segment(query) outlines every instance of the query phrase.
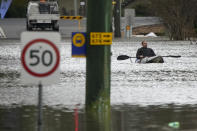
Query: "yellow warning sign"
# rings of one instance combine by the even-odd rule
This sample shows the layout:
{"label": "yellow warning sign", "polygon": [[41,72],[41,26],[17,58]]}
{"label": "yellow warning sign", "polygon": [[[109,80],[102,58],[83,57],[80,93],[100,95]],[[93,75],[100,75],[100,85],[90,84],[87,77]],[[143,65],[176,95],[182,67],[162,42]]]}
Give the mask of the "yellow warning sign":
{"label": "yellow warning sign", "polygon": [[111,45],[112,43],[112,33],[110,32],[111,33],[105,32],[91,32],[90,35],[90,45]]}

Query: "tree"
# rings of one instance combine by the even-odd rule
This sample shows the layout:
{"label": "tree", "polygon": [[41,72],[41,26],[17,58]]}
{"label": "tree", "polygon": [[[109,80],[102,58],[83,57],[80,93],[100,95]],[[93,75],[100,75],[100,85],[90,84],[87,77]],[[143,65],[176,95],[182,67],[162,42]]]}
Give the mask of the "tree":
{"label": "tree", "polygon": [[194,35],[195,33],[194,24],[196,13],[196,9],[197,1],[195,0],[151,0],[151,3],[152,9],[156,16],[159,16],[162,20],[168,32],[170,39],[179,40],[184,40],[188,39]]}

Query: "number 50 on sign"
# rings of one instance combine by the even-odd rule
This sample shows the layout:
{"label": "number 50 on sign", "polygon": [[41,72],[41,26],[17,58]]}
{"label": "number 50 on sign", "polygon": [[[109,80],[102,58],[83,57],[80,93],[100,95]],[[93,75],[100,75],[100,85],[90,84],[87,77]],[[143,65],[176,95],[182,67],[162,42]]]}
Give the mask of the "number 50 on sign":
{"label": "number 50 on sign", "polygon": [[60,55],[59,50],[57,45],[60,43],[60,37],[59,33],[41,32],[23,32],[21,38],[23,46],[21,56],[21,63],[23,68],[22,75],[22,79],[23,83],[28,84],[37,84],[41,83],[45,85],[48,85],[53,83],[57,83],[59,79],[59,73]]}

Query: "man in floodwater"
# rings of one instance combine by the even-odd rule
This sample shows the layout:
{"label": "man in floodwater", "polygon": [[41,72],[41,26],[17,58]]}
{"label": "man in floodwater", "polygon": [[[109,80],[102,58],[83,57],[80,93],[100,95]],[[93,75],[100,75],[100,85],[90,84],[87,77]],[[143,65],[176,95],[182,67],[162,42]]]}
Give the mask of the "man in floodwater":
{"label": "man in floodwater", "polygon": [[136,56],[137,60],[136,58],[136,63],[162,63],[164,62],[162,57],[158,57],[157,59],[157,57],[153,50],[151,48],[147,48],[147,43],[146,41],[142,41],[142,47],[138,49]]}
{"label": "man in floodwater", "polygon": [[146,41],[142,41],[141,45],[142,43],[142,47],[138,49],[136,56],[137,59],[142,59],[146,57],[151,57],[156,56],[156,55],[152,49],[151,48],[147,48],[147,42]]}

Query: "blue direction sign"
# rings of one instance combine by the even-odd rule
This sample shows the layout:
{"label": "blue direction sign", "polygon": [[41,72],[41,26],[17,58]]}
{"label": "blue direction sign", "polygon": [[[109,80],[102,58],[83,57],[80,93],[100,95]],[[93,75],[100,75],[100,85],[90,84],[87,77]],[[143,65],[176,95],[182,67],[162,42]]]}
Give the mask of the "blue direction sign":
{"label": "blue direction sign", "polygon": [[1,0],[0,11],[1,18],[2,20],[5,16],[12,2],[12,0]]}
{"label": "blue direction sign", "polygon": [[86,55],[86,33],[84,32],[73,32],[72,35],[72,57],[85,57]]}

